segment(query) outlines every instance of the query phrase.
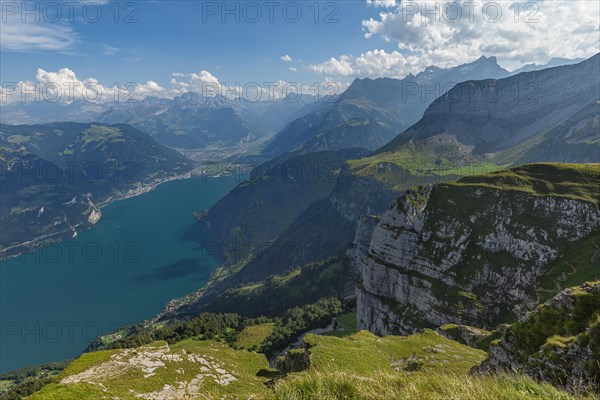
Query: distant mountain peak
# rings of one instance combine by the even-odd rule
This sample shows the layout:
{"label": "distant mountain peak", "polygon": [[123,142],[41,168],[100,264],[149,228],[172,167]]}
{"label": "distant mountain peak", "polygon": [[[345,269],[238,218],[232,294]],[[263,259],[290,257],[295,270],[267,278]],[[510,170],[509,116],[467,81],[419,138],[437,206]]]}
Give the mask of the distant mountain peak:
{"label": "distant mountain peak", "polygon": [[547,68],[576,64],[581,62],[586,59],[580,58],[573,59],[558,57],[553,57],[545,64],[530,63],[523,66],[511,72],[511,74],[518,74],[518,73],[535,71]]}
{"label": "distant mountain peak", "polygon": [[496,61],[496,57],[493,56],[489,58],[483,55],[482,56],[478,58],[475,62],[482,62],[493,61],[491,60]]}
{"label": "distant mountain peak", "polygon": [[505,77],[510,74],[498,65],[495,57],[482,57],[477,61],[450,68],[443,68],[432,66],[417,74],[410,73],[402,79],[384,78],[356,78],[349,87],[328,107],[318,109],[298,119],[277,134],[266,147],[263,154],[271,156],[291,151],[311,152],[317,150],[334,150],[360,147],[374,150],[381,142],[385,143],[411,125],[418,121],[430,102],[456,84],[468,80],[497,79]]}
{"label": "distant mountain peak", "polygon": [[435,72],[440,70],[443,69],[434,65],[431,65],[425,68],[424,72]]}
{"label": "distant mountain peak", "polygon": [[[410,141],[422,141],[442,134],[457,139],[461,144],[473,146],[473,154],[477,155],[493,153],[508,160],[573,162],[598,162],[597,147],[594,141],[597,136],[597,110],[594,106],[597,100],[600,81],[597,74],[600,54],[576,65],[559,66],[498,79],[497,85],[505,90],[492,101],[486,97],[487,79],[472,79],[475,68],[456,71],[471,79],[455,86],[445,95],[438,98],[425,111],[421,120],[398,136],[377,152],[396,151]],[[524,83],[536,85],[535,101],[525,102],[516,102],[512,93]],[[485,73],[490,69],[481,68]]]}

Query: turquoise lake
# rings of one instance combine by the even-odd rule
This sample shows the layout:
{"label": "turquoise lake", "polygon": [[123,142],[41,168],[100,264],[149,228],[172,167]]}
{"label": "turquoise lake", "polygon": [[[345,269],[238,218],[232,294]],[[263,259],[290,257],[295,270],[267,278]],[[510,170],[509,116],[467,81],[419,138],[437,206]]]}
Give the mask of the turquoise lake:
{"label": "turquoise lake", "polygon": [[223,178],[196,177],[189,179],[165,183],[151,192],[132,198],[116,202],[102,209],[102,218],[95,227],[63,242],[0,263],[0,371],[4,372],[22,367],[77,357],[98,335],[110,332],[120,327],[156,316],[170,299],[193,292],[206,282],[215,264],[199,242],[184,239],[195,223],[193,212],[208,208],[230,191],[237,183],[233,177]]}

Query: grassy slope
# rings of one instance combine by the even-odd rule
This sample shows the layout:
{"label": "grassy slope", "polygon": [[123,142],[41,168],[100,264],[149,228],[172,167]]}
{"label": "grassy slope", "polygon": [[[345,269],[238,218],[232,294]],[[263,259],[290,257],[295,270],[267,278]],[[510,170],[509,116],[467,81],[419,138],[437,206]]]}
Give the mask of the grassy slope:
{"label": "grassy slope", "polygon": [[417,364],[416,368],[420,371],[425,372],[442,371],[448,373],[465,374],[474,366],[479,364],[485,357],[485,352],[468,347],[447,339],[431,330],[427,330],[422,333],[404,337],[396,336],[378,337],[366,331],[362,331],[345,338],[340,338],[328,336],[307,335],[304,340],[308,346],[311,356],[311,367],[317,371],[324,372],[331,370],[359,374],[363,376],[368,376],[378,372],[393,373],[397,367],[402,373],[406,367],[404,361],[410,360]]}
{"label": "grassy slope", "polygon": [[265,323],[263,324],[254,325],[246,327],[239,333],[235,342],[235,346],[240,349],[249,349],[254,348],[258,349],[263,344],[265,340],[273,331],[275,324],[273,323]]}
{"label": "grassy slope", "polygon": [[538,196],[554,196],[570,198],[598,204],[600,196],[600,164],[537,163],[493,172],[483,175],[465,177],[456,182],[446,184],[447,186],[462,187],[477,187],[492,188],[502,190],[512,190],[521,191]]}
{"label": "grassy slope", "polygon": [[[177,389],[179,382],[188,382],[200,374],[232,375],[238,379],[224,386],[208,375],[188,397],[168,397],[164,398],[249,399],[253,398],[292,399],[472,399],[573,399],[569,395],[562,393],[547,385],[540,385],[521,377],[471,377],[467,375],[470,368],[480,363],[486,355],[483,351],[470,348],[445,338],[432,331],[406,337],[378,337],[363,331],[348,337],[342,338],[309,334],[304,338],[310,352],[310,367],[305,371],[291,374],[277,381],[273,390],[263,384],[273,375],[263,355],[242,350],[232,350],[222,343],[212,341],[202,342],[188,340],[172,345],[166,354],[183,356],[183,360],[163,361],[166,367],[159,367],[154,375],[144,379],[143,372],[128,365],[129,360],[147,356],[165,348],[165,342],[158,342],[132,350],[115,350],[86,354],[71,364],[61,375],[62,383],[49,385],[29,399],[58,400],[112,398],[117,395],[121,400],[138,398],[131,390],[139,394],[161,392],[168,384]],[[189,362],[189,355],[199,355],[210,362],[209,370],[203,369],[201,364]],[[125,363],[114,364],[120,356]],[[92,370],[92,375],[82,380]]]}
{"label": "grassy slope", "polygon": [[473,349],[444,338],[432,331],[406,337],[391,336],[380,338],[363,331],[346,338],[307,335],[305,341],[310,347],[311,366],[307,371],[293,374],[277,382],[270,398],[279,400],[340,399],[440,399],[482,400],[513,399],[571,399],[572,397],[547,385],[540,385],[527,378],[506,376],[494,377],[471,377],[467,375],[470,368],[480,362],[486,356],[483,351]]}
{"label": "grassy slope", "polygon": [[[29,399],[64,400],[98,399],[102,398],[139,399],[132,390],[139,394],[147,394],[166,390],[166,384],[178,389],[179,383],[188,383],[188,392],[182,395],[197,399],[201,394],[208,398],[237,397],[247,398],[249,394],[260,396],[266,393],[265,378],[263,373],[268,373],[268,364],[264,355],[245,351],[236,351],[219,342],[186,340],[171,346],[165,353],[168,356],[179,356],[180,359],[169,360],[151,355],[165,346],[166,342],[158,342],[132,350],[112,350],[85,354],[70,365],[60,376],[61,383],[48,385]],[[165,366],[157,368],[152,376],[144,377],[144,371],[130,366],[132,362],[140,366],[140,357],[164,362]],[[191,358],[195,355],[204,359],[194,362]],[[164,398],[183,398],[171,394]],[[232,376],[236,379],[229,383],[224,382]],[[194,384],[193,379],[204,376]],[[115,360],[121,356],[121,363]],[[84,377],[91,372],[90,376]]]}
{"label": "grassy slope", "polygon": [[553,263],[551,270],[543,279],[538,289],[539,297],[538,303],[542,303],[549,299],[555,294],[566,288],[581,284],[583,282],[600,280],[600,268],[596,267],[600,264],[600,229],[595,229],[589,236],[573,243],[562,258]]}
{"label": "grassy slope", "polygon": [[393,152],[378,153],[361,159],[348,161],[348,169],[354,175],[373,179],[383,183],[398,191],[405,190],[410,187],[426,183],[435,183],[457,179],[463,176],[467,176],[486,173],[500,169],[507,165],[501,165],[484,161],[470,155],[456,143],[432,144],[426,143],[406,144]]}
{"label": "grassy slope", "polygon": [[493,377],[467,377],[448,374],[416,374],[408,377],[396,374],[379,373],[366,377],[350,373],[324,372],[309,372],[281,381],[275,385],[274,391],[269,398],[273,400],[387,400],[391,399],[404,400],[557,400],[567,400],[575,398],[548,385],[540,385],[528,378],[507,376]]}
{"label": "grassy slope", "polygon": [[336,329],[329,332],[323,333],[323,335],[327,336],[346,337],[355,334],[357,329],[357,311],[355,307],[354,309],[345,313],[339,315],[334,318],[336,322]]}

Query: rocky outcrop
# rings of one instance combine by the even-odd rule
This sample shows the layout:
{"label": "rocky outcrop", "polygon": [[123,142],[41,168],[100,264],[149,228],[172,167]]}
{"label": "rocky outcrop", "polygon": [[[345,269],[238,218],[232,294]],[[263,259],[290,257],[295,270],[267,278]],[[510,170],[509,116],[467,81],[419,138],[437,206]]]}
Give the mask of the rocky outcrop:
{"label": "rocky outcrop", "polygon": [[365,215],[358,218],[358,224],[354,241],[347,253],[347,255],[355,269],[360,273],[362,273],[362,265],[367,261],[364,257],[368,251],[373,232],[379,221],[379,216]]}
{"label": "rocky outcrop", "polygon": [[[529,175],[528,186],[511,188],[486,182],[478,184],[460,181],[455,184],[428,185],[409,190],[404,196],[393,203],[374,229],[367,253],[353,255],[355,259],[362,260],[362,281],[358,289],[358,327],[380,335],[410,333],[424,327],[435,327],[450,323],[488,328],[524,315],[538,304],[536,291],[544,277],[551,272],[556,262],[574,243],[590,235],[592,231],[600,226],[600,213],[597,203],[583,197],[560,195],[543,195],[533,190],[542,183]],[[512,171],[525,177],[537,168],[548,167],[549,176],[559,173],[545,164]],[[364,237],[358,233],[355,250],[364,249]],[[498,180],[504,182],[505,177],[498,173]]]}
{"label": "rocky outcrop", "polygon": [[522,321],[506,328],[503,333],[501,339],[491,346],[488,358],[472,372],[481,373],[493,373],[505,371],[525,373],[539,380],[554,384],[576,393],[592,390],[600,391],[600,324],[598,320],[600,313],[600,281],[568,289],[562,292],[529,315]]}
{"label": "rocky outcrop", "polygon": [[492,336],[492,332],[478,328],[465,325],[446,324],[436,329],[439,334],[449,339],[453,340],[471,347],[487,350],[486,344]]}

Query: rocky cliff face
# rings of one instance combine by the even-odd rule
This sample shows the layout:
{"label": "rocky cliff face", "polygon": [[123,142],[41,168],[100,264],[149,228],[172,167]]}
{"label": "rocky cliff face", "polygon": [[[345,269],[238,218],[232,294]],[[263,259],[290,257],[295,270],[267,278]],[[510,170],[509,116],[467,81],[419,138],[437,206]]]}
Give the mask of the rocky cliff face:
{"label": "rocky cliff face", "polygon": [[[552,152],[526,154],[539,145],[550,149],[553,140],[567,146],[575,144],[569,132],[555,132],[551,138],[544,136],[545,132],[569,121],[568,127],[577,131],[587,124],[598,127],[593,117],[585,112],[590,107],[597,114],[598,91],[600,86],[600,78],[592,71],[597,71],[600,65],[600,55],[596,55],[582,63],[520,74],[499,80],[466,81],[459,84],[430,104],[421,119],[378,152],[393,151],[412,140],[420,140],[440,134],[453,136],[461,143],[474,146],[474,154],[480,155],[505,151],[517,145],[521,145],[521,152],[511,154],[511,159],[521,163],[535,161],[566,161],[560,147],[554,147]],[[597,147],[595,153],[587,152],[579,157],[578,162],[598,162]],[[590,137],[583,141],[575,140],[581,144],[594,145],[594,140]]]}
{"label": "rocky cliff face", "polygon": [[600,389],[600,308],[600,281],[564,290],[528,316],[524,320],[505,329],[501,338],[491,346],[489,356],[474,372],[485,373],[492,373],[504,371],[523,372],[537,379],[555,384],[573,392],[584,392],[589,389],[596,390]]}
{"label": "rocky cliff face", "polygon": [[[541,180],[542,170],[559,181],[564,177],[559,170],[553,171],[553,167],[541,164],[523,167],[496,174],[485,180],[466,178],[457,183],[429,185],[410,190],[390,207],[373,230],[368,251],[353,255],[355,259],[362,260],[362,282],[358,290],[358,329],[366,329],[380,335],[409,333],[423,327],[434,327],[449,323],[488,327],[523,315],[538,304],[537,291],[541,281],[552,272],[557,260],[576,242],[590,235],[600,224],[600,213],[597,203],[584,196],[572,196],[568,193],[552,194],[540,189],[542,184],[549,185],[558,184]],[[358,233],[355,245],[356,253],[365,248],[363,235]],[[569,190],[578,193],[577,182]],[[579,184],[587,185],[585,178]]]}
{"label": "rocky cliff face", "polygon": [[362,274],[362,266],[367,260],[365,257],[368,253],[373,232],[380,220],[379,216],[365,215],[359,217],[354,241],[350,248],[348,249],[347,254],[353,266],[358,272]]}

